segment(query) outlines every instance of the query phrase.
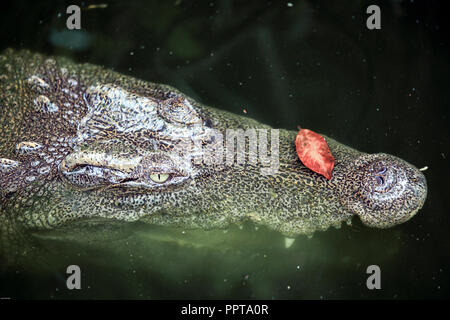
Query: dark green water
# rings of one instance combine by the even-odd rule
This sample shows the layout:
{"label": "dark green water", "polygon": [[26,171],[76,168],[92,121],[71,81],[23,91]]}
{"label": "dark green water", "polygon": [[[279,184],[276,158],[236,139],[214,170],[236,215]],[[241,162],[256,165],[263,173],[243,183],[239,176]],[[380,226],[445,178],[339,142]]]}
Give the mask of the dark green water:
{"label": "dark green water", "polygon": [[[382,30],[370,31],[365,27],[366,9],[373,1],[299,1],[281,2],[251,1],[241,2],[223,1],[111,1],[106,9],[82,10],[82,32],[65,32],[66,7],[73,2],[17,2],[5,5],[0,14],[1,49],[9,47],[26,48],[48,54],[68,56],[79,62],[92,62],[145,80],[170,84],[203,103],[241,114],[245,108],[248,116],[276,127],[295,129],[299,125],[323,133],[367,153],[383,152],[396,155],[419,167],[427,166],[428,198],[423,209],[409,222],[388,230],[368,229],[355,219],[353,225],[316,234],[311,240],[301,235],[289,249],[284,249],[284,239],[280,234],[249,225],[224,231],[186,231],[133,224],[102,242],[102,229],[69,242],[41,239],[50,251],[62,253],[57,261],[49,260],[46,267],[39,266],[9,271],[0,275],[0,297],[24,298],[203,298],[322,299],[371,298],[399,299],[418,298],[448,298],[450,291],[450,221],[448,201],[449,161],[449,48],[445,9],[438,1],[379,1],[382,13]],[[67,291],[65,267],[70,264],[80,265],[83,274],[81,290]],[[368,290],[366,286],[366,267],[373,264],[379,265],[382,273],[382,290]]]}

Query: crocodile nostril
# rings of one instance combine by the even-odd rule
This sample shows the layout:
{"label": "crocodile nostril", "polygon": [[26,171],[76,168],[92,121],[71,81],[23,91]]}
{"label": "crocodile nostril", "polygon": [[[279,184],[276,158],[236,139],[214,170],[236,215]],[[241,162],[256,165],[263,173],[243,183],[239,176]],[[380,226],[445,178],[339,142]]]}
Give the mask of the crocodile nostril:
{"label": "crocodile nostril", "polygon": [[378,171],[378,173],[382,174],[386,172],[387,168],[385,166],[381,167]]}
{"label": "crocodile nostril", "polygon": [[377,183],[380,185],[384,184],[384,178],[380,176],[377,176],[376,179]]}

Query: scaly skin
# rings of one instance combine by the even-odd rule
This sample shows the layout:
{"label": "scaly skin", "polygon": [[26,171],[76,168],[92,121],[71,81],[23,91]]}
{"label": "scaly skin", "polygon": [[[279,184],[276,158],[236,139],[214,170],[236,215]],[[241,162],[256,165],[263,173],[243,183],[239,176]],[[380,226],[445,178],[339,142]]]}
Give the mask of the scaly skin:
{"label": "scaly skin", "polygon": [[[362,153],[324,136],[336,161],[332,178],[328,180],[306,168],[299,160],[295,151],[295,131],[279,130],[279,171],[262,175],[260,162],[229,165],[209,165],[185,158],[194,155],[208,156],[205,147],[219,146],[218,132],[225,133],[225,129],[271,129],[267,126],[248,118],[217,110],[199,103],[168,86],[145,82],[88,64],[76,64],[64,58],[50,58],[29,52],[7,49],[0,57],[0,255],[11,261],[34,248],[28,234],[30,230],[51,229],[85,219],[132,221],[138,220],[154,224],[209,229],[226,227],[230,224],[250,220],[291,236],[306,234],[336,226],[356,215],[368,226],[385,228],[407,221],[423,206],[427,190],[425,179],[421,172],[406,162],[391,155]],[[178,148],[181,142],[197,143],[192,149]]]}

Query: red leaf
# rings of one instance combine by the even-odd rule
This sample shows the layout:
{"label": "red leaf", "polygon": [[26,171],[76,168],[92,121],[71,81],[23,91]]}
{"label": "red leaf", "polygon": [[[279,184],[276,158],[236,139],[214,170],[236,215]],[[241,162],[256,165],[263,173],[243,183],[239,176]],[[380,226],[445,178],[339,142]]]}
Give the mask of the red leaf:
{"label": "red leaf", "polygon": [[318,134],[308,129],[301,129],[298,133],[295,142],[297,154],[302,163],[311,170],[322,175],[330,181],[331,178],[335,160],[324,138]]}

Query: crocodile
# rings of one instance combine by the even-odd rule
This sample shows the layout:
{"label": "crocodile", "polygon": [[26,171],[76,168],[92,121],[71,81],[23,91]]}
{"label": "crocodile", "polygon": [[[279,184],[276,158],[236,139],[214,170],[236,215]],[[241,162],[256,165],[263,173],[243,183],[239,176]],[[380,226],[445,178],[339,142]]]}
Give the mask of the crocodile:
{"label": "crocodile", "polygon": [[[426,180],[422,172],[404,160],[384,153],[368,154],[342,144],[323,134],[335,160],[332,176],[329,180],[305,167],[297,156],[295,146],[296,131],[274,128],[242,115],[238,115],[203,105],[172,87],[141,80],[90,64],[78,64],[65,57],[51,57],[25,50],[7,49],[0,55],[0,255],[5,261],[29,254],[34,245],[28,245],[31,231],[67,228],[80,222],[105,223],[111,221],[125,223],[138,221],[154,225],[210,230],[250,221],[281,233],[291,238],[338,226],[356,216],[368,227],[387,228],[407,221],[423,207],[427,193]],[[224,148],[228,157],[222,158]]]}

